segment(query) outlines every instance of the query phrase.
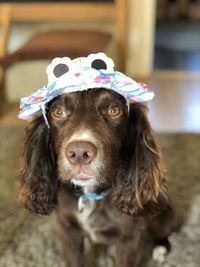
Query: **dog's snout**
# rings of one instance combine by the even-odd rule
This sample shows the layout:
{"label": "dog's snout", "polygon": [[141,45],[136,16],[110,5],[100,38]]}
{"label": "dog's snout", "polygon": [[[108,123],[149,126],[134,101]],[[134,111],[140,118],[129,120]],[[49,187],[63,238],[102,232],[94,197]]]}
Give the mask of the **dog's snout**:
{"label": "dog's snout", "polygon": [[87,165],[91,163],[93,161],[97,154],[97,149],[95,145],[90,142],[82,141],[75,141],[68,144],[66,150],[66,156],[69,162],[73,165],[81,164],[82,165]]}

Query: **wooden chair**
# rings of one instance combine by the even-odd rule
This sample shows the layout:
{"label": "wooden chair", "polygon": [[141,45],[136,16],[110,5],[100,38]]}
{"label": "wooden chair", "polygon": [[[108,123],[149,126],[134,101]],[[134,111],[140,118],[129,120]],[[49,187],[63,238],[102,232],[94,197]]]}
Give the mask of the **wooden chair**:
{"label": "wooden chair", "polygon": [[[10,8],[8,5],[4,4],[5,5],[0,6],[0,34],[1,32],[0,39],[0,58],[3,58],[5,55],[7,50],[7,46],[9,34],[10,24]],[[2,113],[5,107],[5,94],[4,85],[5,81],[4,76],[4,69],[0,64],[0,114]]]}
{"label": "wooden chair", "polygon": [[127,36],[127,0],[116,0],[112,2],[93,3],[84,2],[46,3],[20,3],[14,4],[8,3],[4,4],[0,4],[0,26],[2,30],[0,46],[0,73],[1,93],[0,91],[1,103],[5,98],[5,90],[3,90],[4,77],[7,68],[15,62],[34,59],[50,59],[57,56],[66,56],[75,57],[88,55],[89,53],[103,51],[110,39],[111,35],[105,32],[82,30],[71,31],[67,30],[50,31],[45,33],[40,33],[34,36],[23,46],[10,55],[7,51],[10,27],[12,23],[19,22],[64,22],[68,21],[73,22],[99,22],[112,21],[115,27],[115,36],[118,53],[118,69],[125,71]]}

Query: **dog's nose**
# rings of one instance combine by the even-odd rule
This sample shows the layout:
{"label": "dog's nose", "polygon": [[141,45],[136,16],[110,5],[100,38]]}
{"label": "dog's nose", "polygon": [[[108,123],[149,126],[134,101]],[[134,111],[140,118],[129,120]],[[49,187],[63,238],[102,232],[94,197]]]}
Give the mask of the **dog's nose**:
{"label": "dog's nose", "polygon": [[95,145],[90,142],[84,141],[73,141],[67,145],[66,152],[66,156],[69,162],[74,165],[78,164],[87,165],[91,163],[93,161],[97,154],[97,149]]}

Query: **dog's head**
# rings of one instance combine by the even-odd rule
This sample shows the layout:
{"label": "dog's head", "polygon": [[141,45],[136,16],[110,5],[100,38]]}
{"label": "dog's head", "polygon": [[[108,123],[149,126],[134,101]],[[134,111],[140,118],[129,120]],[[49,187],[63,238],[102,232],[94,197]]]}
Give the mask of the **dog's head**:
{"label": "dog's head", "polygon": [[71,182],[75,185],[93,187],[98,187],[99,184],[110,183],[115,176],[120,160],[121,149],[128,141],[128,117],[126,103],[122,96],[104,89],[93,89],[86,91],[67,94],[60,96],[49,105],[49,118],[52,141],[54,144],[54,151],[57,156],[58,172],[58,177],[63,183]]}
{"label": "dog's head", "polygon": [[47,108],[47,116],[51,129],[47,128],[42,116],[36,119],[28,130],[25,144],[23,169],[20,181],[20,197],[25,206],[31,211],[43,214],[48,214],[52,211],[56,204],[59,183],[72,183],[77,186],[90,188],[90,190],[96,190],[102,185],[111,188],[110,198],[113,204],[122,211],[131,215],[141,214],[147,211],[153,212],[162,206],[166,206],[167,201],[167,191],[160,164],[160,155],[146,115],[146,107],[142,104],[136,103],[131,105],[129,111],[125,99],[117,93],[110,90],[100,88],[79,92],[75,92],[61,95],[50,102]]}

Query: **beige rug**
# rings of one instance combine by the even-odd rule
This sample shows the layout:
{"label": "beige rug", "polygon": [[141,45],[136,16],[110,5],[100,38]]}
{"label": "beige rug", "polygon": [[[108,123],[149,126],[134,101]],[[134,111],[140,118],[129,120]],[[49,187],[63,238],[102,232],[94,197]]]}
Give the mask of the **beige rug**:
{"label": "beige rug", "polygon": [[[59,245],[57,241],[55,230],[55,220],[54,215],[48,216],[37,216],[31,215],[19,206],[16,200],[16,178],[19,173],[19,156],[23,141],[23,129],[19,128],[0,128],[0,138],[1,142],[0,157],[0,258],[0,267],[61,267],[63,266],[59,256],[58,249]],[[150,259],[146,267],[199,267],[200,265],[200,135],[188,134],[164,134],[158,136],[159,141],[163,151],[169,178],[170,191],[174,197],[177,207],[184,214],[185,222],[179,232],[171,235],[170,240],[172,246],[172,250],[161,264]],[[98,262],[98,267],[112,267],[112,260],[108,258],[100,258]],[[97,267],[97,264],[93,266]]]}

